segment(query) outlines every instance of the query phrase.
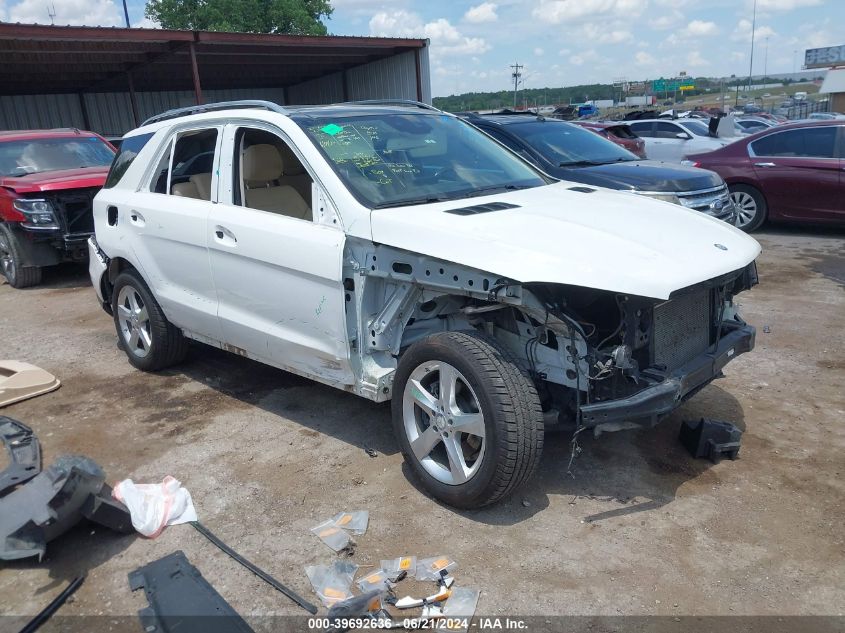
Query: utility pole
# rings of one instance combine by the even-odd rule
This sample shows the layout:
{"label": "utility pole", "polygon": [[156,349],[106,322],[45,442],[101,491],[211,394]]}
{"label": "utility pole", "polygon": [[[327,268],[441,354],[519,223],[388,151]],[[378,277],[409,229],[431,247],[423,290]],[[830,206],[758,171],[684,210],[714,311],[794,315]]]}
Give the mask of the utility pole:
{"label": "utility pole", "polygon": [[750,93],[751,87],[753,68],[754,42],[755,37],[756,25],[756,12],[757,0],[754,0],[753,9],[752,26],[751,41],[750,64],[748,82],[748,90]]}
{"label": "utility pole", "polygon": [[525,67],[517,62],[513,65],[509,66],[513,69],[512,76],[514,83],[514,93],[513,104],[515,110],[517,106],[518,85],[522,76],[521,70]]}
{"label": "utility pole", "polygon": [[127,0],[123,0],[124,17],[125,17],[126,28],[130,28],[130,23],[127,4]]}

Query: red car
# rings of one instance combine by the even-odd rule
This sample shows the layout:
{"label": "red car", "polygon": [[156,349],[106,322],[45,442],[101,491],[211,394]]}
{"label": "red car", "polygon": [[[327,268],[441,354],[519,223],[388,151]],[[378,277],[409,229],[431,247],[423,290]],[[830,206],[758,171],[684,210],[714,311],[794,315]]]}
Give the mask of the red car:
{"label": "red car", "polygon": [[633,153],[641,159],[646,159],[645,142],[633,132],[627,124],[615,122],[589,121],[573,121],[571,122],[591,130]]}
{"label": "red car", "polygon": [[766,219],[779,222],[800,222],[845,225],[845,121],[812,121],[780,125],[740,139],[717,150],[687,157],[692,165],[717,172],[728,184],[732,199],[737,209],[737,227],[749,232],[761,226]]}
{"label": "red car", "polygon": [[83,261],[87,256],[87,240],[94,232],[92,200],[104,183],[115,152],[114,148],[100,135],[75,129],[0,132],[0,272],[12,287],[21,288],[38,284],[41,279],[42,267],[69,261]]}

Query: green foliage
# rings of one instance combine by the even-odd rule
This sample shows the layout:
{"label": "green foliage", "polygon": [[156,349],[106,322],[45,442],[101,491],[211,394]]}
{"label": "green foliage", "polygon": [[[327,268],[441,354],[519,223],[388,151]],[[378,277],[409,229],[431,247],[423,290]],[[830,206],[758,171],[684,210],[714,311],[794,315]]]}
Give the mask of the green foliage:
{"label": "green foliage", "polygon": [[171,29],[306,35],[325,35],[328,31],[321,20],[330,16],[333,10],[328,0],[147,0],[145,15],[160,24],[164,28]]}

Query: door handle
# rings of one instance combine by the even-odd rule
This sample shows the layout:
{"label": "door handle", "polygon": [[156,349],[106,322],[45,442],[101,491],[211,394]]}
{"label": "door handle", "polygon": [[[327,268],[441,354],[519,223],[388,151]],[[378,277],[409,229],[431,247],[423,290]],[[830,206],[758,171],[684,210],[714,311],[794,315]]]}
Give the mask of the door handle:
{"label": "door handle", "polygon": [[759,162],[754,164],[756,165],[754,166],[761,167],[768,167],[766,168],[776,167],[776,164],[772,162]]}
{"label": "door handle", "polygon": [[141,227],[145,226],[145,219],[140,213],[135,210],[131,210],[129,214],[130,223],[136,226]]}
{"label": "door handle", "polygon": [[222,226],[218,225],[214,227],[214,234],[217,242],[226,245],[231,246],[237,243],[237,238],[230,230]]}

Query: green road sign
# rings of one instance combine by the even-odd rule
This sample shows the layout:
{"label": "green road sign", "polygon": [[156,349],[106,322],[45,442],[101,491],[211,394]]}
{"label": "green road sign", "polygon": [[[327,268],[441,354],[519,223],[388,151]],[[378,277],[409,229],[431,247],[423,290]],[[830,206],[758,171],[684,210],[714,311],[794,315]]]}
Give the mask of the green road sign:
{"label": "green road sign", "polygon": [[694,89],[694,82],[692,78],[670,79],[662,79],[652,80],[652,92],[673,92],[679,90],[690,90]]}

